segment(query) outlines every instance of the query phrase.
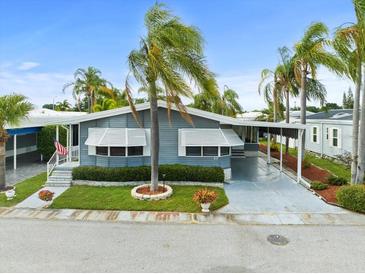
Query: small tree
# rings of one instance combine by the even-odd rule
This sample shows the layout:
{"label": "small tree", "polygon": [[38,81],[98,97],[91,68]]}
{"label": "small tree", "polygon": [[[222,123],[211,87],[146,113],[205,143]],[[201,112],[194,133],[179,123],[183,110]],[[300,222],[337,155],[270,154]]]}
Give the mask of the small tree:
{"label": "small tree", "polygon": [[19,123],[21,119],[27,116],[29,112],[33,107],[31,103],[27,101],[27,99],[25,96],[17,94],[8,95],[0,96],[0,190],[5,189],[6,184],[5,177],[5,146],[8,139],[8,135],[5,127],[10,125],[11,126],[15,126]]}

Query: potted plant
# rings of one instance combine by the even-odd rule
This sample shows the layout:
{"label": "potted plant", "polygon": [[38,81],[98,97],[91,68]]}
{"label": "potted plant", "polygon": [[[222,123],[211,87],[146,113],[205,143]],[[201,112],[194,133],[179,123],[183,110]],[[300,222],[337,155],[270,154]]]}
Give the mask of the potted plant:
{"label": "potted plant", "polygon": [[40,199],[44,201],[51,201],[53,198],[54,192],[52,192],[48,190],[42,190],[38,193],[39,199]]}
{"label": "potted plant", "polygon": [[209,212],[209,208],[211,204],[212,203],[216,200],[217,196],[217,193],[214,191],[209,190],[206,188],[205,188],[197,191],[193,196],[193,201],[201,205],[202,211],[206,213]]}

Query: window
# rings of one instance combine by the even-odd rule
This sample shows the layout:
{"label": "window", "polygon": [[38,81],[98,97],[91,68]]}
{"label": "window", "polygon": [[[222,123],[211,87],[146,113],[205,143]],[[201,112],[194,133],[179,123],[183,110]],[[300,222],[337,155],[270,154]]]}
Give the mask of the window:
{"label": "window", "polygon": [[230,155],[230,147],[220,147],[220,154],[221,156],[225,156]]}
{"label": "window", "polygon": [[126,156],[126,152],[125,147],[110,147],[110,156]]}
{"label": "window", "polygon": [[203,156],[218,156],[218,147],[203,147]]}
{"label": "window", "polygon": [[142,156],[143,154],[143,146],[137,146],[133,147],[128,147],[128,156]]}
{"label": "window", "polygon": [[314,126],[316,127],[312,127],[312,142],[314,143],[318,143],[318,127]]}
{"label": "window", "polygon": [[334,147],[338,147],[338,129],[334,128],[332,130],[332,144]]}
{"label": "window", "polygon": [[186,147],[186,156],[201,156],[201,147]]}
{"label": "window", "polygon": [[97,146],[96,149],[96,155],[108,156],[108,147],[101,147]]}

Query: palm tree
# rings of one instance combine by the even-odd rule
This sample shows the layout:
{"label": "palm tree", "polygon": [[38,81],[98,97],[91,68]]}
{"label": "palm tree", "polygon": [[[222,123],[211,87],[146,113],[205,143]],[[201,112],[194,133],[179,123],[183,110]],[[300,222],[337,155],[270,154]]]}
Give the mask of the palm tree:
{"label": "palm tree", "polygon": [[[341,26],[336,30],[333,44],[336,51],[345,65],[345,75],[355,84],[354,105],[353,109],[352,150],[351,178],[351,182],[356,183],[362,182],[357,174],[360,159],[357,158],[365,153],[364,148],[361,149],[361,138],[359,138],[359,130],[360,114],[359,110],[361,90],[362,64],[364,62],[365,50],[365,0],[353,0],[357,21],[356,23],[346,24]],[[362,136],[365,138],[365,131]]]}
{"label": "palm tree", "polygon": [[[303,38],[295,45],[294,64],[294,71],[297,82],[300,83],[301,121],[302,124],[306,124],[306,105],[308,93],[308,86],[312,84],[308,80],[310,74],[313,80],[315,80],[317,75],[317,69],[319,65],[323,65],[329,69],[338,73],[344,72],[343,65],[340,59],[334,54],[327,51],[325,47],[329,45],[329,40],[327,39],[328,33],[327,27],[322,23],[312,23],[304,34]],[[305,135],[303,135],[302,144],[302,154],[304,158],[305,139]]]}
{"label": "palm tree", "polygon": [[64,100],[61,102],[57,102],[55,108],[56,111],[69,111],[71,108],[71,104],[67,101],[69,100]]}
{"label": "palm tree", "polygon": [[107,89],[102,89],[93,107],[93,111],[96,112],[113,109],[121,107],[128,106],[128,102],[126,92],[124,91],[122,92],[118,89],[113,87],[111,90]]}
{"label": "palm tree", "polygon": [[278,82],[277,73],[277,69],[274,71],[266,68],[262,70],[261,75],[261,79],[258,86],[258,90],[259,94],[263,93],[264,99],[272,109],[273,115],[273,122],[277,122],[278,118],[279,106],[282,101],[282,97],[279,88],[280,88]]}
{"label": "palm tree", "polygon": [[106,86],[110,83],[101,77],[101,71],[93,67],[88,67],[86,70],[81,68],[77,69],[74,74],[74,81],[64,85],[63,90],[64,91],[69,87],[73,86],[73,95],[76,101],[78,106],[80,106],[80,101],[82,96],[86,96],[88,99],[88,111],[93,113],[93,108],[96,102],[96,97],[99,93],[103,93],[103,94],[107,93],[112,94],[112,89]]}
{"label": "palm tree", "polygon": [[[147,92],[150,104],[151,126],[151,191],[155,191],[158,187],[159,145],[158,99],[158,86],[161,85],[164,90],[169,114],[173,104],[177,108],[182,116],[188,121],[193,122],[181,100],[181,96],[187,97],[191,98],[193,94],[189,84],[185,81],[189,79],[193,80],[202,90],[209,79],[213,79],[213,75],[208,69],[203,54],[203,39],[199,31],[194,27],[183,24],[180,18],[174,16],[165,8],[163,4],[156,3],[145,15],[145,26],[147,30],[147,34],[141,40],[139,49],[131,51],[128,57],[129,66],[131,73],[135,78]],[[127,77],[126,85],[127,97],[135,117],[138,122],[138,114],[133,104],[131,90],[129,86]]]}
{"label": "palm tree", "polygon": [[5,128],[7,125],[14,126],[19,124],[20,120],[28,115],[29,111],[33,108],[32,104],[28,102],[26,98],[22,95],[16,94],[9,95],[0,96],[0,190],[4,190],[6,185],[5,176],[5,145],[7,141],[8,137],[7,132]]}
{"label": "palm tree", "polygon": [[243,112],[242,107],[238,101],[239,97],[237,92],[225,85],[223,94],[212,94],[209,89],[205,91],[195,95],[193,102],[191,105],[192,107],[211,112],[232,117],[236,117],[236,115]]}

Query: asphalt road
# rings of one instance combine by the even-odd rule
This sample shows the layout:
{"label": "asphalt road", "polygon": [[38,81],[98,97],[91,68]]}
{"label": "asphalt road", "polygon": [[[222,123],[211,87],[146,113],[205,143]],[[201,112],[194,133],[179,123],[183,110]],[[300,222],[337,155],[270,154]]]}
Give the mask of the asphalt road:
{"label": "asphalt road", "polygon": [[[61,221],[48,221],[9,219],[0,219],[0,272],[7,272],[193,272],[334,272],[365,272],[365,226],[261,226],[213,225],[134,224]],[[290,239],[286,246],[277,246],[267,242],[267,236],[271,234],[280,234]]]}

